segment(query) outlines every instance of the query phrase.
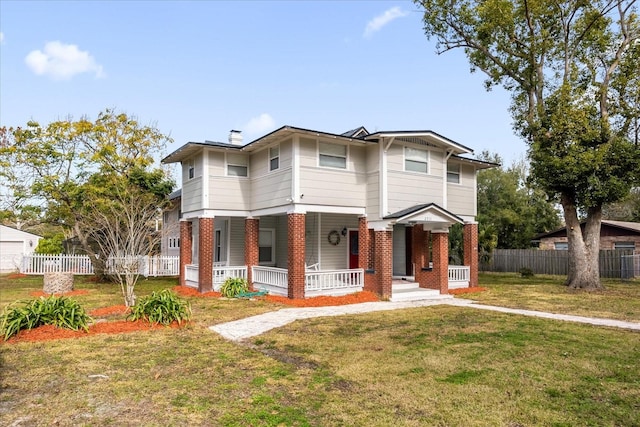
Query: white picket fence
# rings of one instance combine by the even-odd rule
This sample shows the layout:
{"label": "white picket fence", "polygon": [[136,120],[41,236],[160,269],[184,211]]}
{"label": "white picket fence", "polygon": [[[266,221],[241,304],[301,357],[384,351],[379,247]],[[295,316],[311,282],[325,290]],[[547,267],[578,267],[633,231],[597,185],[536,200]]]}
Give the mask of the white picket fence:
{"label": "white picket fence", "polygon": [[[90,261],[88,255],[70,255],[60,254],[52,255],[30,254],[24,254],[20,266],[20,272],[24,274],[35,275],[39,275],[50,272],[65,272],[72,273],[76,275],[89,275],[94,274],[93,266]],[[179,256],[137,256],[134,263],[137,264],[139,274],[147,277],[170,276],[177,276],[179,273]],[[110,257],[107,261],[107,270],[115,268],[124,264],[131,264],[123,258],[119,257]]]}

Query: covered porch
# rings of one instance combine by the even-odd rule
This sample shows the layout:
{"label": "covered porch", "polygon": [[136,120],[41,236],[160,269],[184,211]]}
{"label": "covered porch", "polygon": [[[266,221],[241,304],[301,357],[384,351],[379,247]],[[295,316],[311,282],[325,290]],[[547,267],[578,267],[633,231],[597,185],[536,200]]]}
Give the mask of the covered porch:
{"label": "covered porch", "polygon": [[299,298],[327,295],[341,295],[367,290],[374,292],[388,300],[401,288],[392,285],[412,283],[423,289],[434,289],[439,294],[446,294],[448,289],[472,286],[477,282],[477,223],[465,224],[465,257],[463,266],[448,265],[448,226],[463,220],[435,205],[431,204],[412,208],[377,221],[369,222],[364,214],[332,212],[290,212],[260,217],[203,217],[181,221],[181,284],[196,288],[203,292],[218,290],[228,277],[246,278],[253,290],[267,290],[270,294]]}

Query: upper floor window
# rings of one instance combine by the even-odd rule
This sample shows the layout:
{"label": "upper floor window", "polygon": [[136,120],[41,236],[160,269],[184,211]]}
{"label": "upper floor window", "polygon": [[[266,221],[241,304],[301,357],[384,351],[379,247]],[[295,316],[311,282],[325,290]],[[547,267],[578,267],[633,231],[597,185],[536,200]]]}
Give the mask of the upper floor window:
{"label": "upper floor window", "polygon": [[347,147],[343,145],[327,143],[319,143],[319,165],[321,166],[337,168],[346,169],[347,151]]}
{"label": "upper floor window", "polygon": [[272,171],[279,169],[279,146],[274,146],[276,147],[271,147],[269,150],[269,170]]}
{"label": "upper floor window", "polygon": [[228,153],[227,156],[227,176],[248,177],[248,164],[246,156],[236,154],[232,154]]}
{"label": "upper floor window", "polygon": [[428,173],[428,166],[429,154],[427,150],[418,149],[409,147],[405,147],[404,153],[405,155],[405,171],[417,172],[424,173]]}
{"label": "upper floor window", "polygon": [[187,172],[188,178],[189,179],[193,179],[195,175],[195,164],[194,160],[189,160],[187,164],[188,174]]}
{"label": "upper floor window", "polygon": [[452,183],[460,183],[460,165],[458,164],[447,164],[447,182]]}

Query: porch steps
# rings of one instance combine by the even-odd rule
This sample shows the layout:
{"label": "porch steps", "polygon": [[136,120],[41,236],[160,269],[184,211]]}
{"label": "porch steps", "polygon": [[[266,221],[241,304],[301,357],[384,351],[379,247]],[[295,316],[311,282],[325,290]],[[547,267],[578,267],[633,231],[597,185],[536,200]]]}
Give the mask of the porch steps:
{"label": "porch steps", "polygon": [[406,282],[392,283],[392,294],[390,300],[391,302],[408,301],[431,300],[450,299],[454,297],[451,295],[442,295],[439,291],[431,289],[420,288],[418,283],[410,282]]}

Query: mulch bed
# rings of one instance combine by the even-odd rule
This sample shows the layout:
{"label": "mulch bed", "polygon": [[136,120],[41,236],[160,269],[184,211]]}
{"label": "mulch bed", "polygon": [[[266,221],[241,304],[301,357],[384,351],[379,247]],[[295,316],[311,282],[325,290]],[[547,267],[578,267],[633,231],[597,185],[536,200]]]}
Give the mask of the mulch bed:
{"label": "mulch bed", "polygon": [[474,293],[482,292],[487,290],[487,288],[481,287],[468,287],[470,288],[466,288],[452,289],[447,292],[452,295],[457,295],[461,294]]}
{"label": "mulch bed", "polygon": [[169,328],[178,328],[186,324],[179,325],[176,321],[168,326],[157,324],[153,324],[146,321],[134,321],[136,322],[121,320],[123,321],[99,322],[90,326],[88,332],[82,330],[76,331],[62,328],[58,328],[52,325],[45,325],[29,330],[23,330],[5,342],[7,343],[47,341],[61,339],[80,338],[98,334],[117,334],[148,330],[155,330]]}
{"label": "mulch bed", "polygon": [[75,290],[63,293],[53,293],[55,294],[46,293],[43,291],[36,291],[30,292],[30,295],[36,297],[46,296],[44,297],[53,296],[70,296],[85,295],[89,293],[89,290],[83,289],[79,289],[81,290]]}

